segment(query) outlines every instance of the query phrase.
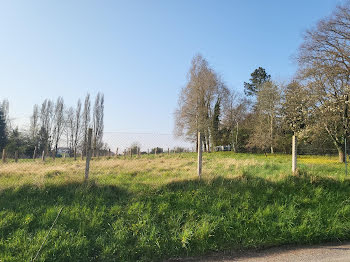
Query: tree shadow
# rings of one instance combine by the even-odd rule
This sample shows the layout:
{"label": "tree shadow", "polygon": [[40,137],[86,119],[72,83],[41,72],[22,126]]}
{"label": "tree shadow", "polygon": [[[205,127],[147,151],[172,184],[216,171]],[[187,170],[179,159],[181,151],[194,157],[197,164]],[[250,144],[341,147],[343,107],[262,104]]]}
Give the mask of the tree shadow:
{"label": "tree shadow", "polygon": [[[52,224],[60,208],[64,208],[55,228],[55,232],[46,245],[41,257],[48,261],[64,261],[68,259],[72,261],[151,261],[209,253],[213,251],[253,249],[289,244],[309,244],[350,238],[348,218],[350,214],[350,180],[340,181],[329,178],[310,176],[304,173],[299,176],[289,176],[276,181],[254,176],[246,175],[230,179],[222,177],[200,180],[177,181],[155,188],[139,185],[140,191],[128,190],[126,186],[100,185],[93,182],[87,183],[72,183],[47,185],[40,187],[28,185],[16,188],[8,188],[0,192],[0,220],[3,221],[0,228],[0,240],[7,241],[6,252],[13,254],[13,261],[33,254],[40,244],[44,233]],[[24,234],[33,238],[26,245],[17,243]]]}

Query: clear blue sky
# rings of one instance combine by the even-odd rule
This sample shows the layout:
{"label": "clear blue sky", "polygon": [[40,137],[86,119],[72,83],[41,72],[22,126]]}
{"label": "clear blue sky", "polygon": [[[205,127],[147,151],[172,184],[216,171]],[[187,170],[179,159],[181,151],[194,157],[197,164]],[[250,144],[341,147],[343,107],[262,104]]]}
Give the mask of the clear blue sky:
{"label": "clear blue sky", "polygon": [[330,14],[334,7],[343,1],[329,0],[302,0],[292,1],[270,0],[225,1],[179,0],[75,1],[66,0],[54,1],[24,1],[9,0],[0,2],[0,99],[7,98],[10,102],[11,116],[17,118],[22,124],[29,119],[33,104],[40,103],[46,98],[55,99],[59,96],[63,96],[67,105],[73,105],[88,92],[94,96],[99,90],[105,94],[105,131],[172,133],[174,123],[173,116],[180,90],[186,84],[186,75],[193,55],[199,52],[207,59],[212,67],[220,73],[228,86],[243,92],[243,82],[248,80],[252,71],[259,66],[265,67],[274,79],[283,80],[290,78],[296,70],[296,66],[291,59],[302,39],[303,32],[321,18]]}

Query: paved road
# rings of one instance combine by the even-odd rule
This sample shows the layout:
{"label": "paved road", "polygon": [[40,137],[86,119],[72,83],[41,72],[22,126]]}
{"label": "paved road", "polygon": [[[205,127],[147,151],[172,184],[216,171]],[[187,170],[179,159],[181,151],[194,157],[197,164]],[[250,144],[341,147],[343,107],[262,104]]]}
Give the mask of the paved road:
{"label": "paved road", "polygon": [[284,247],[272,248],[260,251],[252,251],[239,253],[223,254],[217,254],[209,257],[191,258],[175,260],[170,260],[172,261],[191,262],[189,261],[208,262],[253,262],[317,262],[350,262],[350,243],[344,243],[340,245],[333,244],[305,247],[294,247],[290,246]]}

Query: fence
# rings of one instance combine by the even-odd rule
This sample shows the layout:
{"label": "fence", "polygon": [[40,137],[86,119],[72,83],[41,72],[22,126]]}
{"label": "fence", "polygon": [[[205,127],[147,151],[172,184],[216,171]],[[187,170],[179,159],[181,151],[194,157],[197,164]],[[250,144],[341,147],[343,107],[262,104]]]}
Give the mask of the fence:
{"label": "fence", "polygon": [[[117,169],[119,173],[135,174],[149,172],[158,173],[167,173],[171,177],[175,174],[185,170],[188,175],[194,175],[201,178],[203,161],[202,156],[202,137],[199,133],[197,142],[190,143],[184,140],[176,138],[169,134],[136,133],[108,132],[103,135],[105,143],[97,149],[92,146],[91,136],[89,136],[88,148],[84,151],[81,147],[76,153],[68,147],[67,140],[63,139],[54,156],[54,151],[41,150],[35,147],[31,156],[25,155],[17,150],[13,152],[9,153],[3,150],[2,155],[2,163],[14,163],[11,165],[2,165],[0,172],[12,172],[21,174],[37,172],[45,177],[56,177],[69,172],[76,175],[74,179],[89,178],[90,174],[97,176],[104,174],[114,174]],[[298,168],[297,156],[305,153],[303,145],[299,146],[297,139],[293,136],[292,143],[292,166],[291,170],[294,174]],[[186,162],[180,159],[185,157],[183,153],[190,153],[191,159]],[[24,163],[21,165],[12,165],[18,162]],[[204,171],[208,168],[204,161]],[[347,163],[345,163],[345,172],[347,172]],[[211,167],[214,172],[216,167]],[[337,154],[336,149],[333,154]],[[199,147],[195,148],[196,143]],[[35,171],[31,171],[33,167]]]}

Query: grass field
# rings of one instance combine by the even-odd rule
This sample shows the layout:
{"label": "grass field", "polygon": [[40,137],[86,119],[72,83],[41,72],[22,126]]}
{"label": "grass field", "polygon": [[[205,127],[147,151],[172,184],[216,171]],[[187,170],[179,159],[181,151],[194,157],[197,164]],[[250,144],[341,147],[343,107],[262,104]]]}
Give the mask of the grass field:
{"label": "grass field", "polygon": [[291,176],[291,157],[283,155],[271,156],[227,153],[204,154],[203,165],[203,179],[199,182],[196,175],[196,155],[192,153],[173,155],[144,156],[132,159],[101,158],[92,160],[89,183],[83,182],[85,162],[68,159],[58,159],[45,162],[28,160],[15,163],[0,164],[0,261],[29,261],[35,256],[59,211],[63,207],[62,212],[53,228],[36,261],[159,261],[171,258],[202,254],[230,249],[261,248],[285,244],[308,244],[329,241],[350,240],[350,179],[344,175],[344,165],[337,163],[337,157],[327,157],[303,156],[299,158],[299,176]]}

